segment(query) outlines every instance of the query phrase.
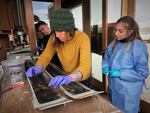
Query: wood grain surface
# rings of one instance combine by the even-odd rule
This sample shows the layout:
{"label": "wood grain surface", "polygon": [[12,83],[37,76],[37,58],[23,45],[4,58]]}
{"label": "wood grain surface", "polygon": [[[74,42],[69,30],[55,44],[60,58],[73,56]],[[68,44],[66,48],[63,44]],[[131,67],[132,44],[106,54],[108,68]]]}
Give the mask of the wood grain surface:
{"label": "wood grain surface", "polygon": [[45,110],[41,110],[35,109],[32,103],[32,94],[30,90],[28,82],[25,82],[25,87],[21,88],[15,89],[10,90],[2,95],[2,110],[1,108],[2,113],[109,113],[114,112],[112,113],[118,112],[116,113],[121,113],[121,111],[112,105],[109,101],[105,99],[101,96],[100,95],[94,96],[79,100],[72,100],[74,101],[63,105],[60,105],[55,107],[49,108]]}

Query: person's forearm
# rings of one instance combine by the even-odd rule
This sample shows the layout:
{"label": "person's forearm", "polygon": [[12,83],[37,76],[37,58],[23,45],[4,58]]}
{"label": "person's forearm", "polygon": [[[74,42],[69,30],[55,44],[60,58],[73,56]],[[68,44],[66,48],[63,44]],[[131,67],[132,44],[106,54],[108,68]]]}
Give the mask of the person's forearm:
{"label": "person's forearm", "polygon": [[73,81],[80,81],[82,78],[82,73],[78,71],[76,71],[72,72],[69,76],[71,76]]}

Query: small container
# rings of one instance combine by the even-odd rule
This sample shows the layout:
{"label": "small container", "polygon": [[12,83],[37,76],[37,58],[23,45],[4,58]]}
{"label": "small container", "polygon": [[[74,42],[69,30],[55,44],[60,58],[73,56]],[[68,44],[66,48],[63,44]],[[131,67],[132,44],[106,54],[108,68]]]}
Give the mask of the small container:
{"label": "small container", "polygon": [[22,72],[21,68],[20,70],[15,70],[10,73],[11,80],[11,84],[14,84],[23,80]]}
{"label": "small container", "polygon": [[4,80],[8,82],[9,83],[14,84],[18,82],[23,81],[23,80],[25,76],[25,71],[24,60],[19,59],[16,59],[12,60],[5,60],[1,62],[3,70],[4,70]]}

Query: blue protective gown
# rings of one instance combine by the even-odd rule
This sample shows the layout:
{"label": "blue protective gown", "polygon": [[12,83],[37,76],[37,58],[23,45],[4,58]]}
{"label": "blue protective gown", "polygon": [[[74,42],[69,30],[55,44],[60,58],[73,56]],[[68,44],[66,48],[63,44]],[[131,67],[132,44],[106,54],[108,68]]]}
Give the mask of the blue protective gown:
{"label": "blue protective gown", "polygon": [[121,72],[121,76],[119,77],[110,77],[109,75],[109,91],[111,100],[114,105],[118,107],[126,113],[138,113],[139,110],[140,98],[141,95],[144,82],[149,73],[148,68],[148,55],[146,46],[144,42],[140,40],[136,39],[133,40],[133,41],[126,43],[122,43],[118,41],[116,45],[114,50],[112,52],[112,44],[115,42],[110,43],[103,58],[102,65],[105,66],[109,66],[109,69],[112,70],[120,70]]}

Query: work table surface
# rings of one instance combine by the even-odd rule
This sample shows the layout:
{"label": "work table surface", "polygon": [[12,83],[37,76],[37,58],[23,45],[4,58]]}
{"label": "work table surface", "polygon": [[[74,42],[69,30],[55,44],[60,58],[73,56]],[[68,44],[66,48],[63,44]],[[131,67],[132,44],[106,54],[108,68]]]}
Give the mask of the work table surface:
{"label": "work table surface", "polygon": [[66,104],[65,104],[50,108],[43,110],[39,110],[34,108],[32,102],[32,94],[30,90],[30,88],[28,82],[25,82],[25,86],[22,88],[18,89],[14,89],[10,90],[3,94],[2,99],[2,110],[1,108],[2,113],[122,113],[121,111],[111,104],[108,100],[103,97],[98,95],[94,96],[79,100],[72,100],[74,101]]}

